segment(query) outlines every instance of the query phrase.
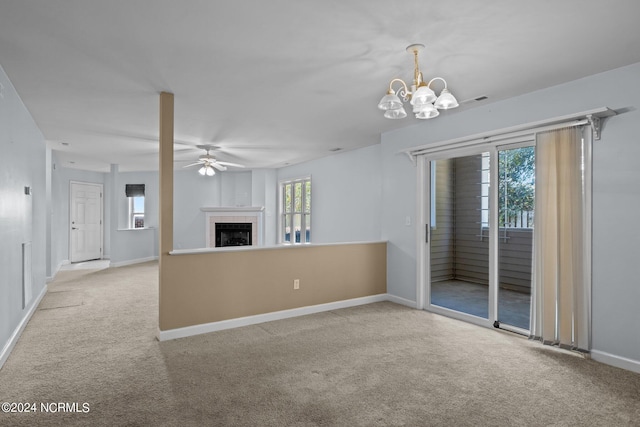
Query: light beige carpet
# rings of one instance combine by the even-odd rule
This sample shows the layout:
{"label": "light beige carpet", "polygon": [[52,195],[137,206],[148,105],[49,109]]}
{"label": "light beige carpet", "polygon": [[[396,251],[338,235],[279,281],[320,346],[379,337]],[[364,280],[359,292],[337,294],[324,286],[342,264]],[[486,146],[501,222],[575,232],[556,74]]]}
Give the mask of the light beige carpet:
{"label": "light beige carpet", "polygon": [[[159,343],[157,339],[157,263],[95,271],[85,270],[60,272],[0,373],[0,402],[36,403],[37,413],[0,413],[0,426],[421,426],[640,426],[640,375],[551,349],[508,333],[483,328],[390,303],[373,304]],[[41,413],[40,404],[62,403],[78,412]]]}

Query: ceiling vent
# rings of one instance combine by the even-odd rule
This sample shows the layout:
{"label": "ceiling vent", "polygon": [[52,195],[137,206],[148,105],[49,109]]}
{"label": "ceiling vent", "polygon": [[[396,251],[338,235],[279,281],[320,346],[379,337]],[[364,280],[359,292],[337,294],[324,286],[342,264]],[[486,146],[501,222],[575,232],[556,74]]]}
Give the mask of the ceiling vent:
{"label": "ceiling vent", "polygon": [[483,95],[464,100],[459,103],[462,105],[466,105],[477,102],[480,102],[488,99],[488,96],[484,95]]}

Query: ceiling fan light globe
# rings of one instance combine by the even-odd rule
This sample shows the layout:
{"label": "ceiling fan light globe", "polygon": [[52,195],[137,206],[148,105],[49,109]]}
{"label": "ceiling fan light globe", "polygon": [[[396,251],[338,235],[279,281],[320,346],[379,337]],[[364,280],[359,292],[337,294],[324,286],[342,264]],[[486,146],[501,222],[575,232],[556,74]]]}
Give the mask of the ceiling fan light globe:
{"label": "ceiling fan light globe", "polygon": [[378,108],[385,111],[401,109],[403,107],[403,103],[397,95],[393,94],[388,94],[383,96],[378,105]]}
{"label": "ceiling fan light globe", "polygon": [[204,176],[206,172],[206,168],[204,166],[202,167],[198,170],[199,174]]}
{"label": "ceiling fan light globe", "polygon": [[216,173],[215,172],[212,166],[207,166],[206,171],[206,175],[208,176],[212,176]]}
{"label": "ceiling fan light globe", "polygon": [[434,106],[439,109],[450,109],[458,107],[459,105],[455,97],[450,93],[448,89],[444,88],[439,97],[435,100]]}

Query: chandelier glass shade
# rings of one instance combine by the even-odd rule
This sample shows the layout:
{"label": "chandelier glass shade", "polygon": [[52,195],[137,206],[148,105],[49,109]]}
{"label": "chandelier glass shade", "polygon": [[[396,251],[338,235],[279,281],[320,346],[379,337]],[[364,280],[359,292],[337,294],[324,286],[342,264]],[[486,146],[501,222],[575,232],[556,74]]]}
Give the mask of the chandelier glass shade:
{"label": "chandelier glass shade", "polygon": [[[414,55],[414,79],[411,88],[401,79],[395,78],[389,84],[389,89],[378,104],[378,108],[384,111],[384,117],[391,119],[400,119],[407,116],[403,102],[409,102],[413,108],[413,112],[416,118],[421,119],[428,119],[436,117],[440,114],[439,110],[455,108],[459,105],[456,99],[448,89],[446,81],[440,77],[436,77],[425,83],[418,64],[418,54],[425,46],[417,43],[407,47],[406,50]],[[445,86],[437,96],[431,86],[435,81],[441,81]],[[400,86],[396,89],[392,88],[396,82]]]}
{"label": "chandelier glass shade", "polygon": [[400,107],[401,108],[385,110],[384,117],[391,119],[399,119],[403,118],[407,116],[407,114],[404,108]]}

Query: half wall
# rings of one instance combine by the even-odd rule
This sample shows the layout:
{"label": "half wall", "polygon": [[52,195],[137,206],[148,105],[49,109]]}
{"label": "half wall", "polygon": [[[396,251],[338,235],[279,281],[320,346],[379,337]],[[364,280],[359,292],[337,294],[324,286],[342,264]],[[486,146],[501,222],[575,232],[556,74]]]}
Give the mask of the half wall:
{"label": "half wall", "polygon": [[[160,308],[159,330],[162,331],[261,314],[334,302],[386,293],[386,242],[381,242],[327,245],[290,246],[255,249],[215,250],[203,253],[173,254],[162,255],[161,263]],[[294,279],[299,279],[299,289],[294,289]]]}

